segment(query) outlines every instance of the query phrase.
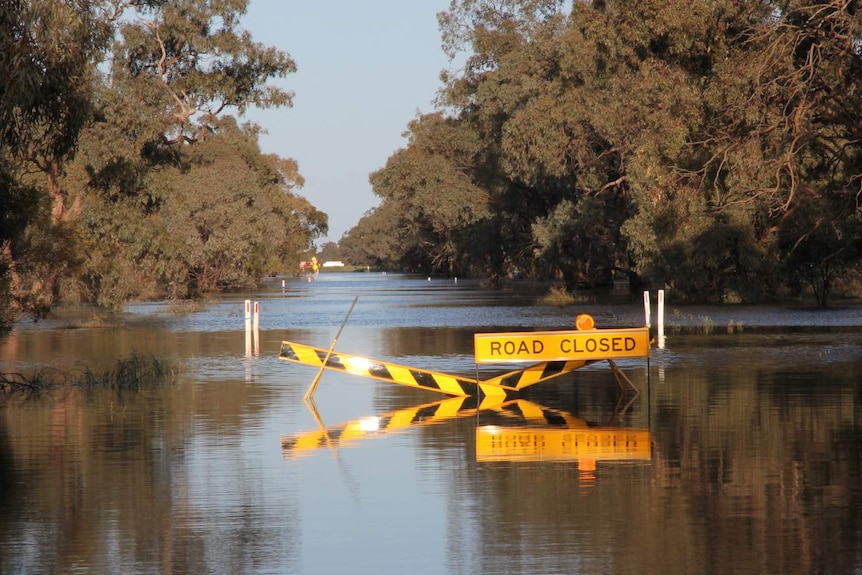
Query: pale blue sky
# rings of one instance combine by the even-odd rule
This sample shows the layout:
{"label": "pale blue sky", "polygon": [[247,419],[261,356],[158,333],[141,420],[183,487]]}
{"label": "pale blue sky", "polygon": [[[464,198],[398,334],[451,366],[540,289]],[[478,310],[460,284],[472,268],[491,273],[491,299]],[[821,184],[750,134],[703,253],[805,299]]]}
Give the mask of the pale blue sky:
{"label": "pale blue sky", "polygon": [[298,192],[329,216],[330,235],[320,241],[336,241],[378,202],[368,182],[368,174],[384,166],[389,155],[407,144],[402,135],[408,124],[417,114],[434,111],[433,100],[440,86],[439,73],[450,65],[442,49],[436,14],[449,7],[449,0],[331,0],[325,3],[308,0],[252,0],[242,26],[258,41],[289,53],[297,63],[298,71],[275,84],[296,94],[293,108],[248,112],[244,118],[260,123],[268,132],[259,138],[263,152],[296,159],[307,184]]}

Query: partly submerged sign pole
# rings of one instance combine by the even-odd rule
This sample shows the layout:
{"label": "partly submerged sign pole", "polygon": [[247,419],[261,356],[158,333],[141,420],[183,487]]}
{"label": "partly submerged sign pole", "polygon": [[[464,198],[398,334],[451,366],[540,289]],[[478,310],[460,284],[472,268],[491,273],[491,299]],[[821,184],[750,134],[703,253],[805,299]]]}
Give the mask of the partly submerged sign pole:
{"label": "partly submerged sign pole", "polygon": [[325,358],[317,374],[306,392],[304,396],[304,400],[308,400],[313,397],[320,378],[333,351],[338,339],[348,320],[358,299],[356,295],[331,345],[328,350]]}

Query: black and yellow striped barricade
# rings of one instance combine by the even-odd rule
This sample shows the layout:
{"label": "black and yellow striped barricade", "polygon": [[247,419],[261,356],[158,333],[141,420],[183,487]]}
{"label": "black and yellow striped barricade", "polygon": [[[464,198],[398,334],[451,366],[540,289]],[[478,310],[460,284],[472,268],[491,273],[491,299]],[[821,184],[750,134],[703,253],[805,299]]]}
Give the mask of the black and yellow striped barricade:
{"label": "black and yellow striped barricade", "polygon": [[327,369],[454,396],[475,395],[481,391],[483,395],[502,398],[513,397],[523,388],[552,379],[584,366],[588,362],[578,361],[545,361],[483,380],[457,375],[453,375],[397,364],[392,362],[337,352],[293,342],[282,341],[279,359],[313,367]]}
{"label": "black and yellow striped barricade", "polygon": [[477,395],[480,391],[487,396],[506,397],[507,393],[517,391],[505,385],[487,384],[474,378],[446,374],[402,365],[391,362],[342,353],[292,342],[282,341],[279,359],[319,368],[323,368],[410,387],[428,390],[452,396]]}
{"label": "black and yellow striped barricade", "polygon": [[546,361],[483,380],[484,385],[494,385],[506,389],[521,390],[529,386],[544,382],[571,372],[584,366],[591,362],[577,360],[579,361]]}
{"label": "black and yellow striped barricade", "polygon": [[464,376],[447,374],[315,347],[293,342],[282,341],[280,351],[280,359],[322,369],[328,369],[453,396],[460,396],[481,394],[497,397],[514,397],[522,389],[566,374],[596,361],[607,360],[619,378],[621,373],[613,363],[613,359],[649,357],[649,328],[630,329],[492,333],[474,333],[474,351],[476,364],[499,364],[534,361],[535,364],[483,380]]}

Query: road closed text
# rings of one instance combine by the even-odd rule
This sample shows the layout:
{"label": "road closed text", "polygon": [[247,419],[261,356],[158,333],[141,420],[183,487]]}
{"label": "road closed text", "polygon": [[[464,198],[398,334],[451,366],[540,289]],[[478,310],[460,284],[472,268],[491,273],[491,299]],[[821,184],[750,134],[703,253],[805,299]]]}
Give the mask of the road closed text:
{"label": "road closed text", "polygon": [[630,357],[647,357],[649,353],[649,335],[648,328],[620,330],[563,331],[547,332],[526,332],[487,334],[475,334],[474,338],[476,359],[477,363],[490,363],[516,361],[550,360],[607,359]]}

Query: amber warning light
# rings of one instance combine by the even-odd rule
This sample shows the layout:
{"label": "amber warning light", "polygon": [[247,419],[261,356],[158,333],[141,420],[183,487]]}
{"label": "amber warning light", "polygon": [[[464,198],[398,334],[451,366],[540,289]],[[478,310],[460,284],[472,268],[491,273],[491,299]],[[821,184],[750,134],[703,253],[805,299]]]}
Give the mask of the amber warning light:
{"label": "amber warning light", "polygon": [[586,331],[587,330],[593,330],[595,327],[595,323],[594,319],[591,315],[587,314],[580,314],[576,317],[576,321],[575,325],[578,330]]}

